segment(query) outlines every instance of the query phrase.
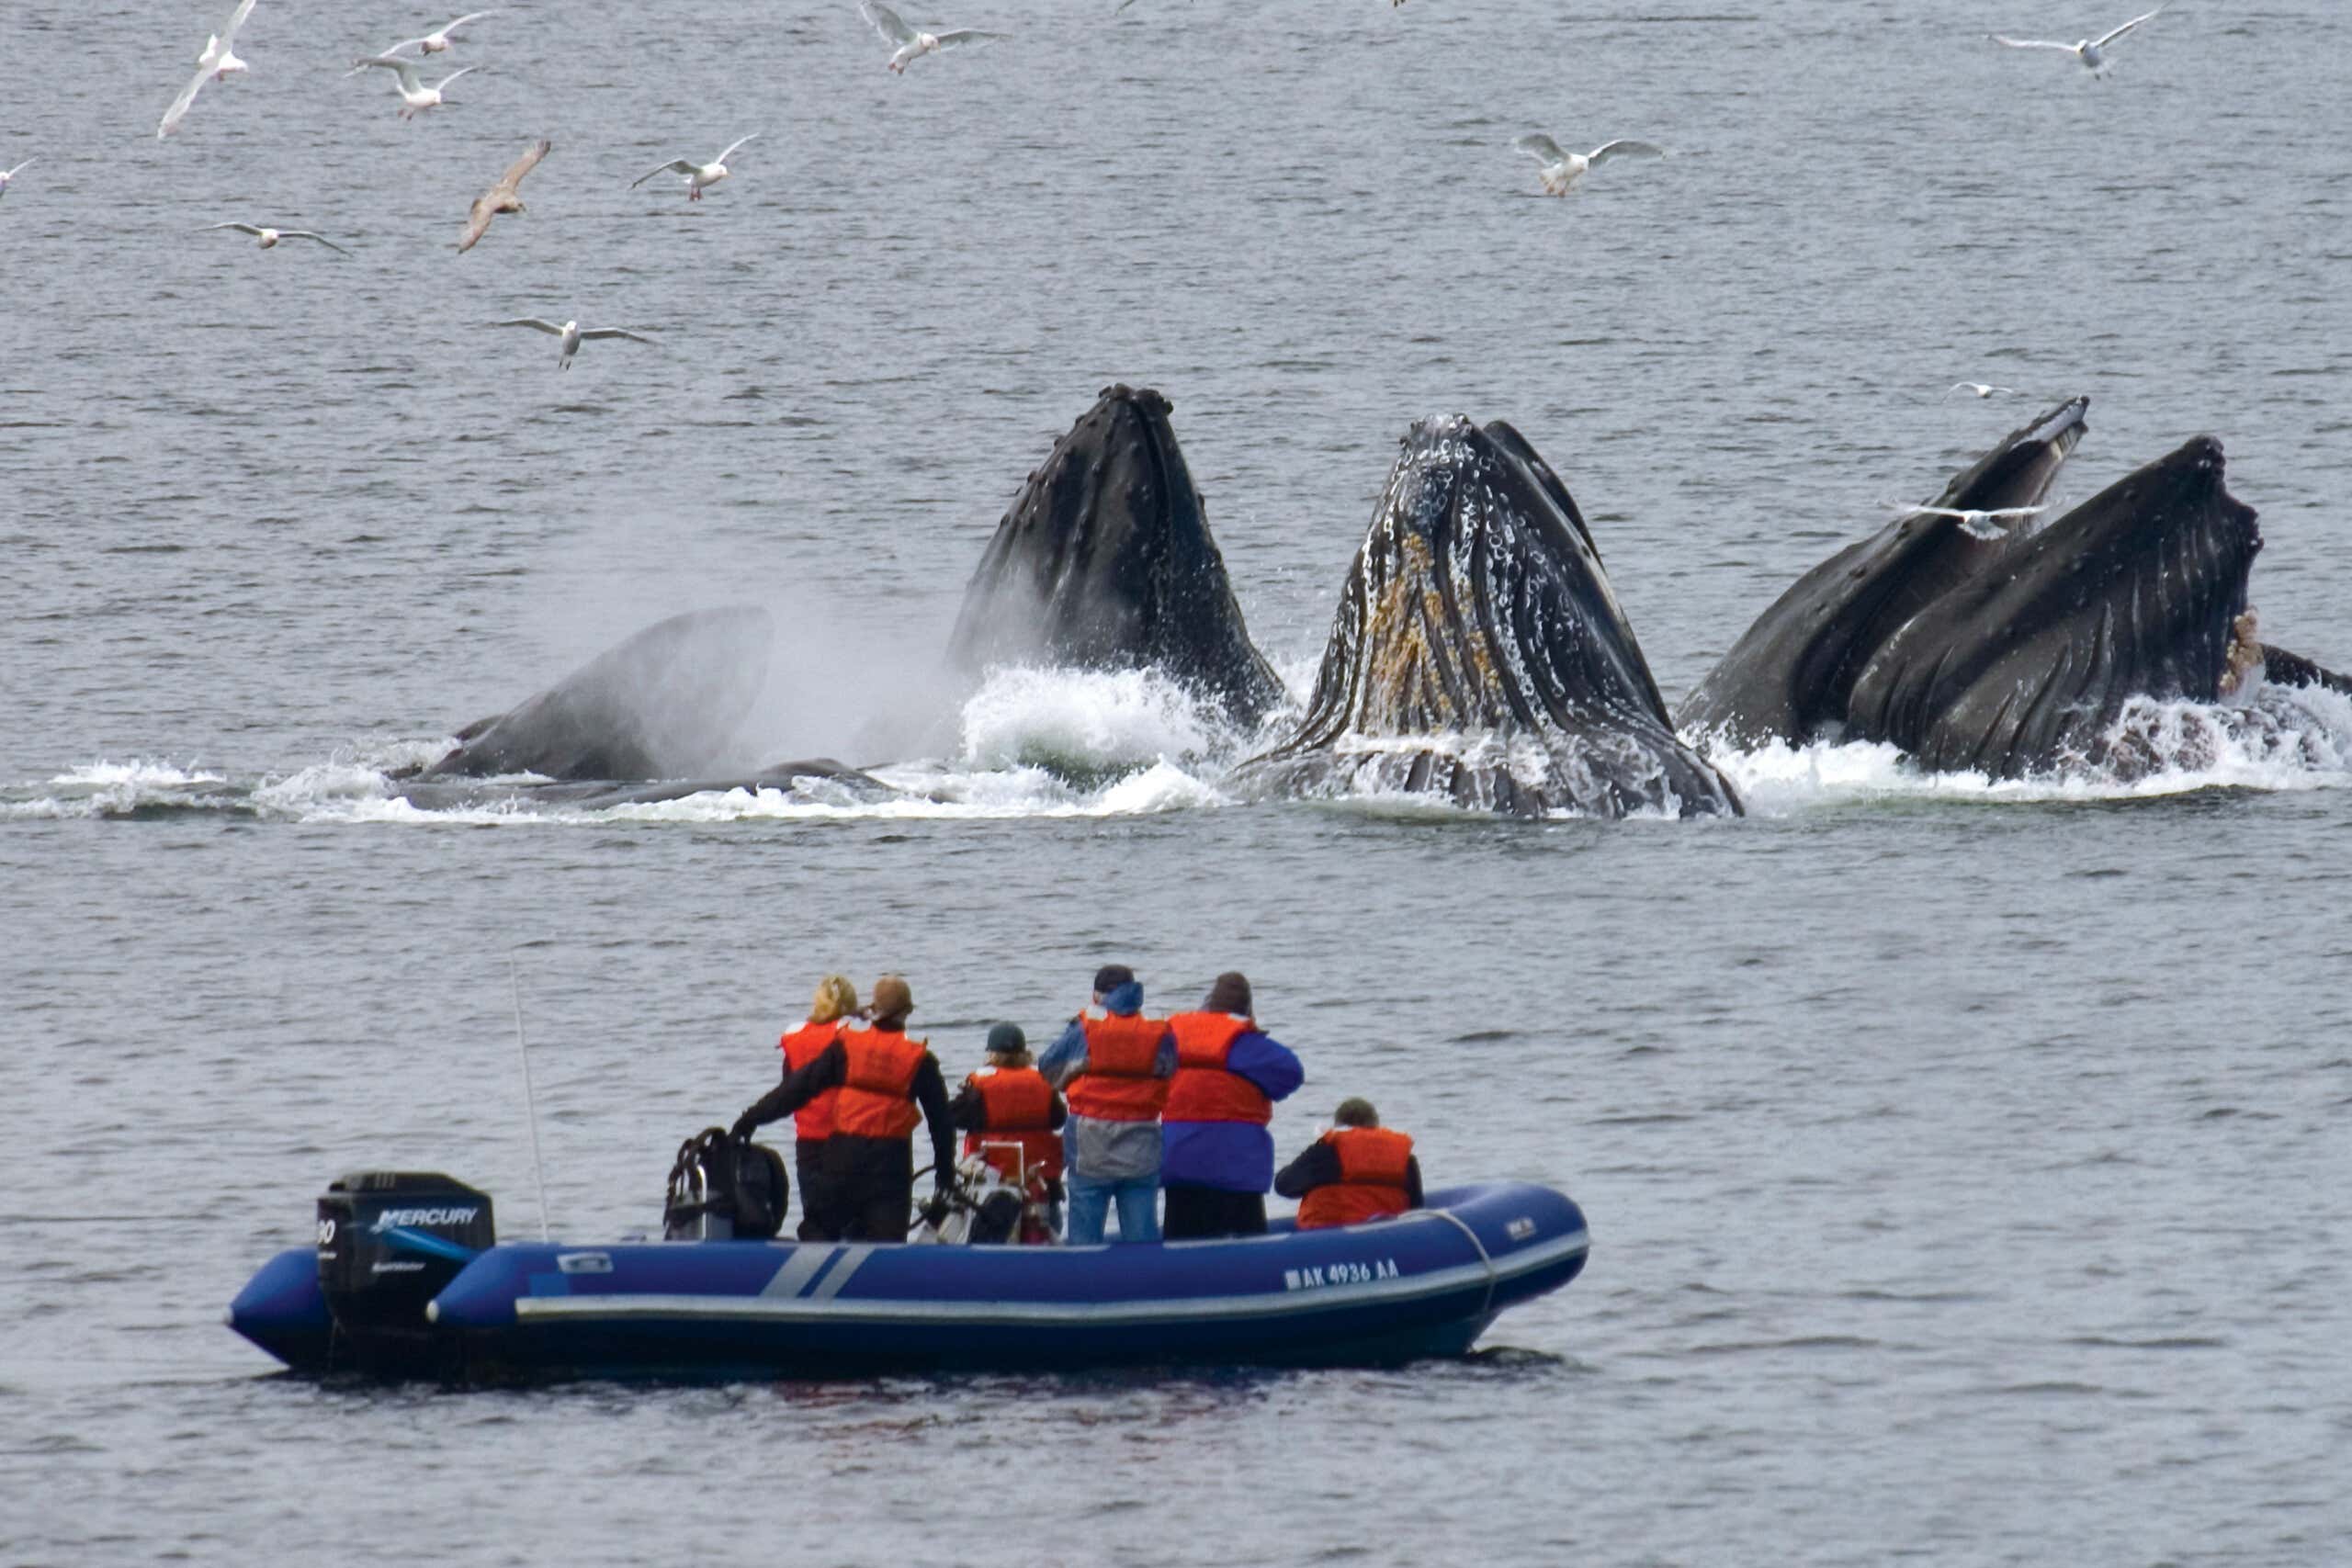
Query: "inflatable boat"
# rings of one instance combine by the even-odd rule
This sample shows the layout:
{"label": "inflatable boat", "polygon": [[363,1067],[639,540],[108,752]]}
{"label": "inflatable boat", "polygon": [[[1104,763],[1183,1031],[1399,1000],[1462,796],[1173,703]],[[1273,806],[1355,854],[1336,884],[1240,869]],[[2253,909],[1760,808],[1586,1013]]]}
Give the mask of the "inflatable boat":
{"label": "inflatable boat", "polygon": [[229,1325],[292,1369],[487,1382],[581,1377],[658,1378],[819,1377],[884,1371],[1163,1365],[1368,1365],[1467,1352],[1501,1311],[1566,1284],[1584,1268],[1589,1243],[1582,1213],[1566,1195],[1539,1185],[1497,1181],[1432,1192],[1423,1209],[1366,1224],[1298,1232],[1284,1219],[1264,1236],[1137,1246],[1033,1247],[700,1240],[587,1245],[493,1241],[488,1196],[441,1176],[377,1172],[338,1180],[320,1204],[318,1246],[282,1252],[261,1269],[229,1308]]}

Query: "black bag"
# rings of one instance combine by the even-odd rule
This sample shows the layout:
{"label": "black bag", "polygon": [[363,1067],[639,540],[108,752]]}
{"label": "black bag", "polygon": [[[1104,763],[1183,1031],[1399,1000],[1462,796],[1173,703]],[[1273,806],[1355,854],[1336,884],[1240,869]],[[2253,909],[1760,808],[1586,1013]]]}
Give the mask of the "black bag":
{"label": "black bag", "polygon": [[782,1157],[765,1145],[733,1139],[727,1129],[713,1126],[683,1143],[670,1175],[664,1210],[664,1239],[770,1239],[780,1232],[789,1203],[789,1178]]}

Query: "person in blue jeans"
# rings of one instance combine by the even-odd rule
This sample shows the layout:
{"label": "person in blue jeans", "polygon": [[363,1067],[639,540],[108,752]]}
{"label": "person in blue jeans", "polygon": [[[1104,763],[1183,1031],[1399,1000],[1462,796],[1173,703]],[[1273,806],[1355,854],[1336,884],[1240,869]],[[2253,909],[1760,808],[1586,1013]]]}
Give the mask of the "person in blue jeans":
{"label": "person in blue jeans", "polygon": [[1142,1013],[1143,989],[1127,965],[1109,964],[1096,973],[1091,1001],[1037,1061],[1038,1071],[1064,1093],[1069,1113],[1064,1128],[1069,1244],[1092,1245],[1103,1242],[1108,1211],[1115,1203],[1123,1244],[1159,1241],[1158,1204],[1162,1152],[1160,1115],[1177,1064],[1176,1045],[1165,1021]]}

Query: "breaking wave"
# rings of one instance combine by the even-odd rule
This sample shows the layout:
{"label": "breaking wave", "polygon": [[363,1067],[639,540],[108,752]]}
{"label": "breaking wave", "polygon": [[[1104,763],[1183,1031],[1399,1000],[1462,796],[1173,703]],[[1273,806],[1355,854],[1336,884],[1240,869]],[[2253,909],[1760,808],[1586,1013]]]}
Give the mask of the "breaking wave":
{"label": "breaking wave", "polygon": [[[484,797],[468,806],[425,809],[401,797],[395,773],[439,756],[448,741],[390,737],[285,774],[243,779],[192,762],[102,760],[0,789],[0,822],[227,813],[279,821],[434,825],[715,824],[779,820],[1104,818],[1217,808],[1241,799],[1220,784],[1231,765],[1296,716],[1295,707],[1256,736],[1236,733],[1216,709],[1155,671],[1088,672],[1012,667],[996,672],[963,702],[940,756],[870,769],[892,795],[813,778],[782,788],[710,790],[668,801],[600,807],[533,801],[528,776],[484,782]],[[2157,797],[2218,788],[2276,792],[2338,788],[2352,783],[2352,697],[2319,688],[2263,686],[2239,706],[2144,701],[2132,705],[2105,739],[2106,763],[2019,780],[1921,772],[1889,744],[1825,742],[1711,753],[1754,815],[1782,818],[1837,805],[1888,800],[2060,803]],[[1440,800],[1372,788],[1316,805],[1410,822],[1480,815]]]}

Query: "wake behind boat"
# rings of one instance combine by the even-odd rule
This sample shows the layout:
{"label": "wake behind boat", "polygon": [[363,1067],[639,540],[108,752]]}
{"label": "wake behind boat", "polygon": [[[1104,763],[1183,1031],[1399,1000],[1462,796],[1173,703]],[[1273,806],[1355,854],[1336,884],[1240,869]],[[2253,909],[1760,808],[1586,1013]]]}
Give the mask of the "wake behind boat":
{"label": "wake behind boat", "polygon": [[492,1241],[490,1197],[439,1175],[370,1173],[339,1180],[321,1201],[318,1246],[280,1252],[254,1276],[228,1312],[228,1325],[295,1371],[475,1382],[539,1381],[572,1377],[717,1379],[859,1375],[886,1371],[1054,1369],[1114,1366],[1372,1365],[1466,1353],[1501,1311],[1567,1284],[1584,1268],[1589,1243],[1581,1210],[1562,1192],[1526,1182],[1487,1182],[1430,1193],[1427,1207],[1376,1223],[1298,1232],[1279,1220],[1267,1235],[1164,1245],[1045,1247],[690,1240],[592,1246]]}

